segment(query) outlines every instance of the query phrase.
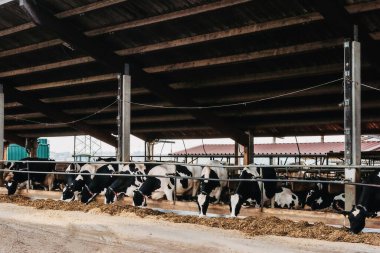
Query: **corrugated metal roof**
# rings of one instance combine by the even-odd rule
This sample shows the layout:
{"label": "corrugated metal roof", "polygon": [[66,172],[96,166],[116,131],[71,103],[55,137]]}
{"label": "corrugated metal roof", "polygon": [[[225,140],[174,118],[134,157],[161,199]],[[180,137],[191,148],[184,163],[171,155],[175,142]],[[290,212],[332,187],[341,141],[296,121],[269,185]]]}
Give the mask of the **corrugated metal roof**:
{"label": "corrugated metal roof", "polygon": [[[323,155],[330,152],[334,152],[335,153],[344,151],[344,142],[326,142],[324,143],[299,143],[299,148],[302,155]],[[296,143],[277,143],[273,144],[254,144],[254,154],[260,155],[267,154],[271,155],[275,154],[294,155],[298,155],[298,149]],[[205,144],[204,147],[201,145],[191,148],[187,149],[187,155],[234,155],[234,144]],[[362,142],[362,148],[361,146],[363,152],[372,151],[380,151],[380,141],[370,141],[366,142]],[[186,155],[186,150],[182,150],[174,153],[173,155]]]}

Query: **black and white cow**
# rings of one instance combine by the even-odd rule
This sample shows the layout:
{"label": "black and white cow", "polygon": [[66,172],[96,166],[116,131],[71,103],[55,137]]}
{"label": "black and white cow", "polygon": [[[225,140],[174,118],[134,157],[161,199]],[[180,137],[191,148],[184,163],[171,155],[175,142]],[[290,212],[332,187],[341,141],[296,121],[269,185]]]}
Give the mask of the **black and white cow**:
{"label": "black and white cow", "polygon": [[125,195],[131,197],[133,196],[133,191],[139,188],[144,181],[145,180],[144,176],[145,174],[146,168],[144,164],[136,164],[132,163],[124,166],[119,172],[119,174],[134,175],[136,176],[131,176],[117,177],[113,182],[107,189],[105,195],[105,204],[109,204],[115,202],[118,196]]}
{"label": "black and white cow", "polygon": [[[107,164],[109,165],[104,165],[97,169],[95,175],[89,183],[85,183],[82,190],[81,195],[81,202],[87,204],[91,202],[98,194],[111,185],[116,178],[112,176],[115,172],[117,172],[118,165],[116,164],[112,164],[114,165]],[[107,174],[105,175],[100,175],[102,174]]]}
{"label": "black and white cow", "polygon": [[[266,202],[272,199],[275,195],[277,187],[277,182],[240,181],[236,190],[235,194],[231,196],[231,201],[230,205],[231,217],[236,217],[239,213],[242,206],[245,201],[249,200],[253,203],[260,204],[262,199],[262,194],[264,198],[262,202]],[[276,179],[276,173],[274,168],[263,168],[261,177],[258,167],[247,167],[242,170],[239,179],[254,179],[258,178],[269,179]]]}
{"label": "black and white cow", "polygon": [[[347,215],[350,223],[350,231],[356,234],[362,231],[365,226],[365,218],[377,217],[377,212],[380,211],[380,188],[377,187],[363,186],[360,195],[357,205],[353,207],[351,211],[345,211],[341,212],[345,215]],[[362,183],[380,185],[380,171],[375,171],[370,174]]]}
{"label": "black and white cow", "polygon": [[336,210],[339,211],[344,210],[344,194],[338,193],[340,194],[332,194],[328,192],[328,184],[322,183],[317,183],[315,189],[309,191],[306,197],[306,201],[305,204],[311,207],[312,210],[318,210],[331,207]]}
{"label": "black and white cow", "polygon": [[[11,195],[15,193],[18,185],[24,183],[28,181],[28,173],[18,173],[18,171],[32,171],[49,172],[54,172],[55,166],[54,160],[39,158],[25,158],[18,162],[11,163],[8,171],[3,174],[4,178],[5,185],[8,191],[8,195]],[[40,186],[48,190],[52,190],[54,183],[54,174],[48,173],[30,173],[29,177],[31,182],[31,187]],[[50,163],[31,163],[27,164],[27,161],[53,161]]]}
{"label": "black and white cow", "polygon": [[275,195],[275,207],[280,208],[296,209],[300,207],[300,203],[297,195],[291,191],[291,189],[284,187],[282,187],[278,189]]}
{"label": "black and white cow", "polygon": [[[206,215],[209,203],[211,202],[212,198],[216,200],[212,203],[219,203],[223,188],[227,187],[227,183],[226,179],[228,178],[228,173],[221,162],[216,160],[211,160],[202,170],[201,177],[205,179],[205,180],[201,180],[200,185],[200,193],[197,198],[197,203],[199,211],[199,216],[201,217]],[[208,179],[222,179],[220,180],[207,180]]]}
{"label": "black and white cow", "polygon": [[[82,190],[85,184],[89,185],[93,178],[95,173],[102,165],[103,164],[85,164],[80,168],[79,172],[84,174],[76,176],[74,180],[72,180],[72,176],[68,175],[68,182],[64,189],[63,190],[61,200],[67,201],[71,201],[78,198],[77,194],[78,195]],[[69,166],[66,170],[68,172],[73,169]]]}
{"label": "black and white cow", "polygon": [[157,177],[153,177],[153,175],[159,176],[163,176],[172,175],[184,177],[200,177],[201,171],[201,166],[191,166],[173,165],[163,164],[154,167],[149,171],[148,176],[152,175],[151,177],[147,177],[146,179],[137,190],[134,191],[133,196],[133,206],[146,206],[146,197],[149,196],[153,199],[160,199],[166,196],[167,200],[171,201],[173,200],[174,184],[176,184],[176,192],[177,196],[181,196],[190,194],[195,197],[199,185],[198,180],[184,178],[180,179]]}
{"label": "black and white cow", "polygon": [[333,198],[332,207],[333,209],[337,211],[344,211],[345,205],[345,193],[342,193],[337,195]]}

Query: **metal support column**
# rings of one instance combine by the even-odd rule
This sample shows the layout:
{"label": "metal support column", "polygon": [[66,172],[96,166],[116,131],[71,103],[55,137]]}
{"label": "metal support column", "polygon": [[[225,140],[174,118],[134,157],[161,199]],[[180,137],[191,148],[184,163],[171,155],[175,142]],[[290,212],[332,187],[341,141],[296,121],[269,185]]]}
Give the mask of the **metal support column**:
{"label": "metal support column", "polygon": [[248,134],[249,142],[247,147],[244,147],[244,163],[245,165],[252,164],[254,159],[253,160],[254,146],[253,132],[251,131],[249,131]]}
{"label": "metal support column", "polygon": [[239,143],[235,142],[234,149],[234,165],[239,165]]}
{"label": "metal support column", "polygon": [[130,161],[130,138],[131,126],[130,128],[131,122],[131,108],[130,104],[131,100],[131,77],[129,74],[129,65],[125,63],[124,71],[123,75],[120,76],[118,92],[119,103],[118,128],[118,160],[121,161],[126,162]]}
{"label": "metal support column", "polygon": [[[0,160],[3,160],[4,158],[4,99],[3,86],[4,85],[0,84]],[[1,169],[3,168],[1,167],[0,167]]]}
{"label": "metal support column", "polygon": [[[361,87],[361,65],[360,60],[361,56],[360,49],[360,42],[346,40],[344,44],[344,122],[345,144],[345,165],[361,165]],[[352,206],[356,204],[356,187],[351,185],[345,185],[345,210],[351,210]],[[360,169],[351,169],[347,168],[345,171],[345,179],[354,182],[360,182]]]}
{"label": "metal support column", "polygon": [[153,140],[154,141],[149,141],[145,142],[145,151],[146,149],[145,156],[146,160],[149,161],[153,160],[154,152],[154,147],[155,141]]}

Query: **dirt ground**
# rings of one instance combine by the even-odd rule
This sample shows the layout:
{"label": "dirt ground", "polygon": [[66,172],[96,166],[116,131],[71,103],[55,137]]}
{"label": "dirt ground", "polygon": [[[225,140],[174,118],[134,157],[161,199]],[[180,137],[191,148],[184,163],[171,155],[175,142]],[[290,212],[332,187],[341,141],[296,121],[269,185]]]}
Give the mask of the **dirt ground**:
{"label": "dirt ground", "polygon": [[174,223],[147,217],[141,218],[132,213],[127,213],[117,216],[102,213],[98,209],[93,209],[86,213],[74,211],[42,210],[6,203],[0,203],[0,252],[14,253],[23,252],[138,252],[208,252],[311,252],[380,252],[380,247],[361,244],[334,242],[328,242],[316,240],[273,236],[258,236],[250,238],[238,231],[229,231],[197,225],[180,223]]}

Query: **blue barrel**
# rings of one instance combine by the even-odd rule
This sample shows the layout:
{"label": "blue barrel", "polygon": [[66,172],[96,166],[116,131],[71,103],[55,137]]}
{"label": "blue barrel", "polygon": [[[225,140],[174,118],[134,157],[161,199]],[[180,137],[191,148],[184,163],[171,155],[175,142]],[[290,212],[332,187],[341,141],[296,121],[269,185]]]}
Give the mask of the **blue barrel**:
{"label": "blue barrel", "polygon": [[[28,157],[28,153],[27,153],[25,148],[20,146],[16,144],[11,144],[8,146],[7,153],[7,159],[10,160],[20,160],[24,158]],[[47,139],[38,139],[37,157],[39,158],[43,158],[48,159],[50,155],[50,147],[48,143],[47,144]]]}

